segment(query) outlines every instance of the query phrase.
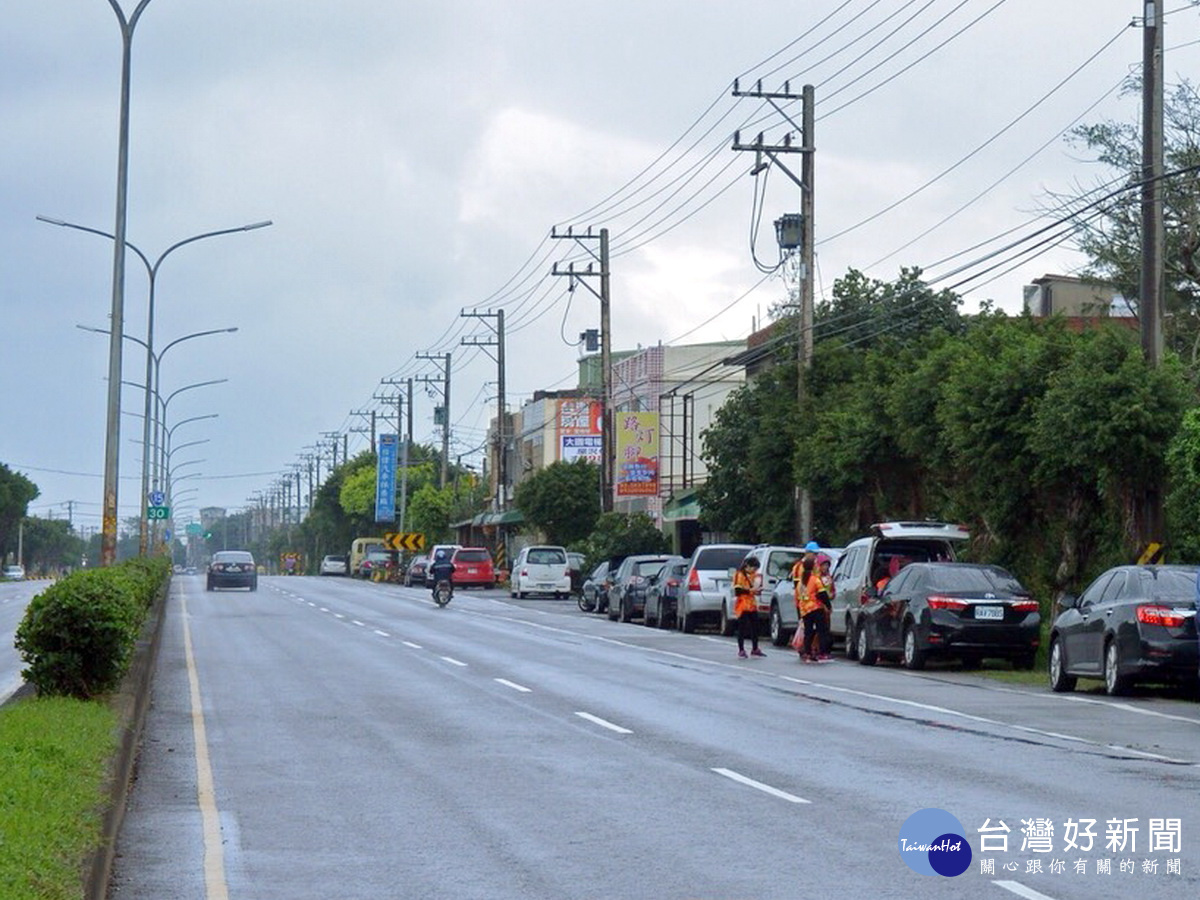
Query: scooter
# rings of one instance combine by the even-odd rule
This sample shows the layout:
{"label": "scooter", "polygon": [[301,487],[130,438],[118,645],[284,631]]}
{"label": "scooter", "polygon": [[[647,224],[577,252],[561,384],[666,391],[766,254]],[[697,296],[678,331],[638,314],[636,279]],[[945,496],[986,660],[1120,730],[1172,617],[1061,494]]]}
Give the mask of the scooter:
{"label": "scooter", "polygon": [[441,579],[437,581],[433,590],[433,598],[435,603],[440,607],[446,606],[452,598],[453,592],[453,588],[449,579]]}

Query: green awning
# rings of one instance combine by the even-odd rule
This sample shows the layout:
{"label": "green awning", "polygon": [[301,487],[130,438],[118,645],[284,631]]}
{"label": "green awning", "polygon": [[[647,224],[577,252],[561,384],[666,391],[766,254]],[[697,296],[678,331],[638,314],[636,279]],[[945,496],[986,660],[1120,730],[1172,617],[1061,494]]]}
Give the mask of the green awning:
{"label": "green awning", "polygon": [[697,489],[692,489],[673,495],[663,508],[663,521],[691,520],[699,519],[701,512]]}

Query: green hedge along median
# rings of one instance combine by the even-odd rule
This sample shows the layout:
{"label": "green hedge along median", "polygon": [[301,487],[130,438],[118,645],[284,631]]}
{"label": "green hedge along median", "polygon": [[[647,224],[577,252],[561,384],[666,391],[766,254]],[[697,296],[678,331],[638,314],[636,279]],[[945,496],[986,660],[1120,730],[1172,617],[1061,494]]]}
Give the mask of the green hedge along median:
{"label": "green hedge along median", "polygon": [[41,696],[66,696],[84,700],[100,697],[115,689],[128,669],[147,612],[171,571],[166,558],[137,558],[114,567],[80,570],[54,583],[32,600],[16,633],[15,645],[28,667],[22,674]]}
{"label": "green hedge along median", "polygon": [[123,725],[113,698],[133,659],[147,614],[171,575],[166,559],[137,559],[106,569],[82,570],[57,581],[32,600],[17,631],[15,644],[27,666],[22,676],[36,689],[37,696],[0,707],[0,896],[7,900],[75,900],[84,896],[90,861],[104,842],[103,823],[114,776],[113,762]]}

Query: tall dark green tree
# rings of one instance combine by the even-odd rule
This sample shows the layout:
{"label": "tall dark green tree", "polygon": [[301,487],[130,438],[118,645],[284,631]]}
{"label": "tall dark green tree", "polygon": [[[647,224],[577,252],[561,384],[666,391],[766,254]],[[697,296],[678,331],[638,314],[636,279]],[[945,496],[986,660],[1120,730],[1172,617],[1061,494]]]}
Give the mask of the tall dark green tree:
{"label": "tall dark green tree", "polygon": [[592,530],[600,513],[599,486],[600,473],[598,466],[585,460],[570,462],[556,461],[517,484],[514,501],[528,525],[544,534],[546,540],[554,544],[572,545],[584,540]]}
{"label": "tall dark green tree", "polygon": [[0,557],[9,552],[16,551],[17,526],[27,513],[28,506],[40,493],[36,485],[22,474],[14,471],[4,464],[0,462]]}

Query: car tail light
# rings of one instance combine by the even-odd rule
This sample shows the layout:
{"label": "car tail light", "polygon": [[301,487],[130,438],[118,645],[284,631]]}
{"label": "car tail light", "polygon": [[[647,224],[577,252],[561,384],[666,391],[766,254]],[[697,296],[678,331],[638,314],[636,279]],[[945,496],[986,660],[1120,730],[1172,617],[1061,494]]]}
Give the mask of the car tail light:
{"label": "car tail light", "polygon": [[927,600],[928,606],[932,609],[943,609],[955,611],[960,611],[965,609],[968,604],[966,601],[956,598],[937,595],[930,595]]}
{"label": "car tail light", "polygon": [[1181,611],[1161,605],[1143,605],[1137,607],[1136,614],[1138,621],[1143,624],[1171,627],[1182,627],[1187,619]]}
{"label": "car tail light", "polygon": [[700,578],[698,572],[699,571],[694,569],[690,571],[688,581],[688,590],[693,591],[701,591]]}
{"label": "car tail light", "polygon": [[1037,612],[1039,608],[1037,601],[1030,599],[1018,600],[1011,604],[1013,609],[1020,612]]}

